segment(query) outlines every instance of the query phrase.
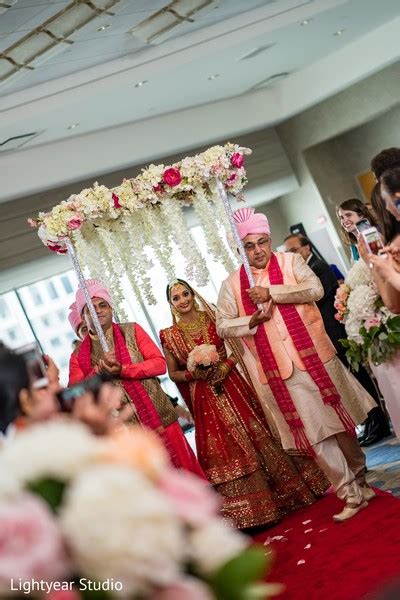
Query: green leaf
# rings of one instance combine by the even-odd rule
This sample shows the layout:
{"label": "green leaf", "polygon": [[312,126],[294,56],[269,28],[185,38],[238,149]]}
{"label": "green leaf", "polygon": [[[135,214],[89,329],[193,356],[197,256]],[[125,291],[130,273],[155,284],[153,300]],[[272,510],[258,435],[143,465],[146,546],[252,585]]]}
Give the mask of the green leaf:
{"label": "green leaf", "polygon": [[261,579],[265,576],[270,560],[265,555],[265,551],[263,547],[259,546],[251,546],[244,551],[238,556],[233,558],[220,568],[218,571],[209,581],[215,595],[218,600],[248,600],[247,592],[249,585]]}
{"label": "green leaf", "polygon": [[27,487],[30,491],[39,496],[47,503],[53,512],[57,512],[62,500],[63,494],[66,486],[65,482],[51,478],[44,478],[29,483]]}

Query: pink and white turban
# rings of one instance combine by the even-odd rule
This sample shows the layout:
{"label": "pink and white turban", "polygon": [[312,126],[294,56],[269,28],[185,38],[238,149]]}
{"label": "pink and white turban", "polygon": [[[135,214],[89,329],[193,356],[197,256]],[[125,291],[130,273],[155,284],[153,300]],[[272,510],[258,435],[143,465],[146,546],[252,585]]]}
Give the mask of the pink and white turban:
{"label": "pink and white turban", "polygon": [[[88,288],[89,292],[91,298],[100,298],[104,300],[112,307],[112,302],[111,297],[106,287],[102,283],[94,279],[90,280],[86,280],[86,284]],[[80,316],[86,304],[86,300],[82,288],[79,287],[76,293],[75,302]]]}
{"label": "pink and white turban", "polygon": [[75,333],[77,333],[80,325],[81,325],[82,321],[81,315],[80,314],[77,308],[76,302],[74,302],[69,308],[70,312],[68,316],[69,321],[71,326]]}
{"label": "pink and white turban", "polygon": [[270,226],[267,217],[262,213],[255,213],[255,208],[242,208],[235,211],[233,216],[241,241],[249,234],[270,234]]}

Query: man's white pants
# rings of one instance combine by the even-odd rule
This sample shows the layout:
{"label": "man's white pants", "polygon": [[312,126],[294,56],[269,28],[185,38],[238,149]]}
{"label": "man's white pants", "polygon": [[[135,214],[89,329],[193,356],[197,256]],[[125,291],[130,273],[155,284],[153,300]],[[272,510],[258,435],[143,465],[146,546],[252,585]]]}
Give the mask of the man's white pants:
{"label": "man's white pants", "polygon": [[364,500],[360,486],[365,485],[365,473],[366,469],[365,460],[365,456],[356,438],[345,432],[342,432],[331,436],[316,444],[313,447],[316,457],[316,461],[335,488],[337,496],[348,504],[358,505]]}

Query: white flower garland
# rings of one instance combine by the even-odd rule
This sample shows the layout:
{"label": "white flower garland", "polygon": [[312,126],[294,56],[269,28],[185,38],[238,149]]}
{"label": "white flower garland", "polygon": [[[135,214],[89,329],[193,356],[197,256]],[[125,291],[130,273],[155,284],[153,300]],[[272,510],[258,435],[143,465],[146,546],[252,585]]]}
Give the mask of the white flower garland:
{"label": "white flower garland", "polygon": [[196,196],[193,200],[193,207],[199,219],[199,221],[204,231],[208,250],[216,262],[221,261],[227,271],[230,272],[234,270],[235,265],[220,235],[218,225],[220,224],[217,219],[210,219],[210,213],[214,213],[214,217],[218,217],[213,210],[214,206],[208,199],[203,190],[199,190]]}

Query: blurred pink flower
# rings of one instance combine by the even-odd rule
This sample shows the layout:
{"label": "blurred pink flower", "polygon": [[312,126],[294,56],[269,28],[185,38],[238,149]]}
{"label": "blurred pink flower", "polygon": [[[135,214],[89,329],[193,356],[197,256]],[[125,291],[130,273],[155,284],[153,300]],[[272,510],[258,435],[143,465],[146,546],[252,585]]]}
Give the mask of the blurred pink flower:
{"label": "blurred pink flower", "polygon": [[212,600],[215,598],[207,586],[201,581],[191,577],[185,577],[173,584],[155,593],[151,598],[151,600]]}
{"label": "blurred pink flower", "polygon": [[373,327],[378,326],[380,326],[381,322],[381,319],[376,315],[375,315],[371,317],[367,318],[364,324],[365,329],[368,331]]}
{"label": "blurred pink flower", "polygon": [[219,498],[213,491],[205,481],[186,471],[172,469],[165,473],[159,482],[159,486],[161,490],[171,502],[180,518],[190,525],[195,527],[204,525],[217,514],[220,504]]}
{"label": "blurred pink flower", "polygon": [[78,591],[74,589],[70,589],[72,590],[53,590],[46,594],[46,600],[79,600],[82,598],[81,597]]}
{"label": "blurred pink flower", "polygon": [[69,566],[61,535],[54,518],[46,504],[34,496],[24,495],[10,503],[0,505],[0,589],[9,589],[11,578],[18,580],[20,577],[23,581],[32,579],[50,581],[63,579],[69,572]]}

